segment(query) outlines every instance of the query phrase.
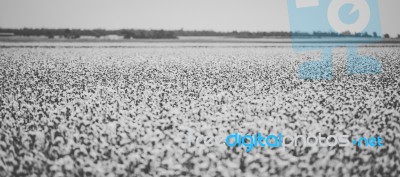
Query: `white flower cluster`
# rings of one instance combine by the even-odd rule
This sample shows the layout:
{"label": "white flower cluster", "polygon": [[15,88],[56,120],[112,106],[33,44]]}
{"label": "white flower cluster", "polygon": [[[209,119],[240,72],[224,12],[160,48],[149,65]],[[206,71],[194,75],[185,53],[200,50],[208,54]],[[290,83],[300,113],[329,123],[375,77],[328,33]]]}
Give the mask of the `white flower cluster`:
{"label": "white flower cluster", "polygon": [[[293,54],[290,47],[248,47],[244,46],[186,47],[176,46],[172,47],[130,47],[122,48],[88,47],[22,48],[18,47],[0,48],[0,176],[326,176],[400,176],[400,169],[400,51],[399,47],[382,47],[360,48],[363,55],[371,55],[381,60],[383,72],[377,75],[346,75],[345,50],[335,50],[334,65],[335,78],[330,81],[306,81],[298,79],[296,70],[299,63],[317,58],[318,53]],[[223,144],[208,146],[203,143],[185,143],[191,138],[226,135],[236,132],[247,134],[264,133],[305,134],[346,134],[352,136],[369,136],[380,135],[385,137],[385,146],[373,148],[345,147],[313,147],[295,146],[287,147],[284,152],[273,148],[255,148],[248,154],[241,148],[231,148]]]}

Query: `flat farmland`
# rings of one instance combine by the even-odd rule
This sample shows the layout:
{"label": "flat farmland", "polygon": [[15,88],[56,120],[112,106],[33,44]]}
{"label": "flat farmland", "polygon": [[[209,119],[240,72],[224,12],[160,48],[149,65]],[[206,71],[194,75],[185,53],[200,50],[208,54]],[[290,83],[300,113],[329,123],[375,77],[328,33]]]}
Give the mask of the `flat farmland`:
{"label": "flat farmland", "polygon": [[[299,63],[320,59],[322,55],[317,51],[294,53],[290,44],[182,44],[154,43],[118,45],[95,44],[3,43],[0,48],[0,176],[199,176],[301,176],[305,174],[311,176],[400,176],[400,46],[389,44],[359,47],[358,54],[374,57],[382,63],[382,73],[374,75],[346,75],[346,48],[336,48],[333,52],[333,68],[334,76],[332,80],[300,80],[297,76]],[[357,137],[379,135],[385,138],[385,147],[311,147],[299,146],[288,147],[284,150],[277,148],[256,148],[247,153],[244,148],[231,148],[224,144],[206,145],[203,141],[198,144],[188,143],[190,138],[224,136],[236,132],[247,134],[265,133],[306,134],[345,134]]]}

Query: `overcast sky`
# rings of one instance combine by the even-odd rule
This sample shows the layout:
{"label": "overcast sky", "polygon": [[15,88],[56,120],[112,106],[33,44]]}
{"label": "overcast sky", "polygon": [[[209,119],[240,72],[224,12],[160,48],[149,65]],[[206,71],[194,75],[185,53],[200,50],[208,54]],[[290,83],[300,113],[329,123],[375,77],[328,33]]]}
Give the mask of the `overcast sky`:
{"label": "overcast sky", "polygon": [[[95,28],[116,29],[125,28],[148,29],[169,29],[204,30],[229,31],[236,30],[241,31],[245,30],[252,31],[289,31],[289,24],[286,0],[0,0],[0,27],[7,28],[17,28],[28,27],[39,28],[43,27],[48,28],[81,28],[90,29]],[[381,17],[383,32],[395,35],[400,34],[400,23],[397,21],[400,16],[400,0],[380,0]]]}

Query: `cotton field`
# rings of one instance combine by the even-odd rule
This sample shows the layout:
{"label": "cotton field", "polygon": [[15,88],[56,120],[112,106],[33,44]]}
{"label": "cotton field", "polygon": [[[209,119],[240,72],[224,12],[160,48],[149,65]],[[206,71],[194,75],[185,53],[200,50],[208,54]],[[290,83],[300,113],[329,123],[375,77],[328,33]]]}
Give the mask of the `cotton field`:
{"label": "cotton field", "polygon": [[[295,53],[290,46],[176,46],[148,46],[105,47],[101,46],[40,46],[32,47],[12,46],[0,48],[0,176],[164,176],[383,176],[400,176],[400,46],[374,46],[358,48],[360,54],[377,58],[382,64],[382,73],[375,75],[346,75],[346,48],[338,48],[333,51],[334,76],[332,80],[299,80],[297,71],[299,64],[321,58],[319,51]],[[306,134],[347,134],[353,136],[372,136],[379,135],[385,138],[385,147],[306,147],[302,146],[290,147],[283,151],[278,148],[254,148],[249,154],[242,148],[231,148],[224,144],[209,145],[190,143],[188,139],[207,136],[224,136],[236,132],[252,134],[259,132],[265,133]]]}

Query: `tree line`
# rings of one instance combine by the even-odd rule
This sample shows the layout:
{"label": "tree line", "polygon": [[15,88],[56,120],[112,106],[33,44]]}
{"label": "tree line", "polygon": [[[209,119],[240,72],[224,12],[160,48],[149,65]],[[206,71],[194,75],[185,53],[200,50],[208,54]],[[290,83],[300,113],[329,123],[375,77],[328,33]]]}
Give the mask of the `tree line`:
{"label": "tree line", "polygon": [[[363,37],[373,37],[377,38],[382,36],[377,36],[377,33],[370,34],[366,33],[354,33],[346,32],[342,33],[330,32],[315,32],[311,33],[299,32],[283,32],[285,31],[277,32],[253,32],[243,31],[219,32],[208,30],[196,31],[174,30],[151,30],[129,29],[112,30],[100,29],[60,29],[32,28],[12,29],[0,28],[0,33],[12,33],[18,36],[46,36],[49,38],[62,37],[60,38],[76,39],[82,36],[90,36],[99,38],[103,36],[115,35],[121,36],[126,39],[173,39],[179,36],[220,36],[224,37],[247,38],[279,37],[283,38],[300,37],[298,38],[307,37]],[[385,34],[383,37],[389,38],[389,35]]]}
{"label": "tree line", "polygon": [[0,29],[0,33],[12,33],[18,36],[46,36],[49,38],[62,37],[60,38],[75,39],[79,38],[82,36],[90,36],[99,38],[103,36],[114,35],[122,36],[126,39],[134,38],[145,39],[155,39],[170,38],[174,38],[178,37],[171,31],[159,30],[142,30],[126,29],[116,30],[94,29],[48,29],[44,28],[36,29],[32,28],[12,29],[6,29],[2,28],[4,29]]}

